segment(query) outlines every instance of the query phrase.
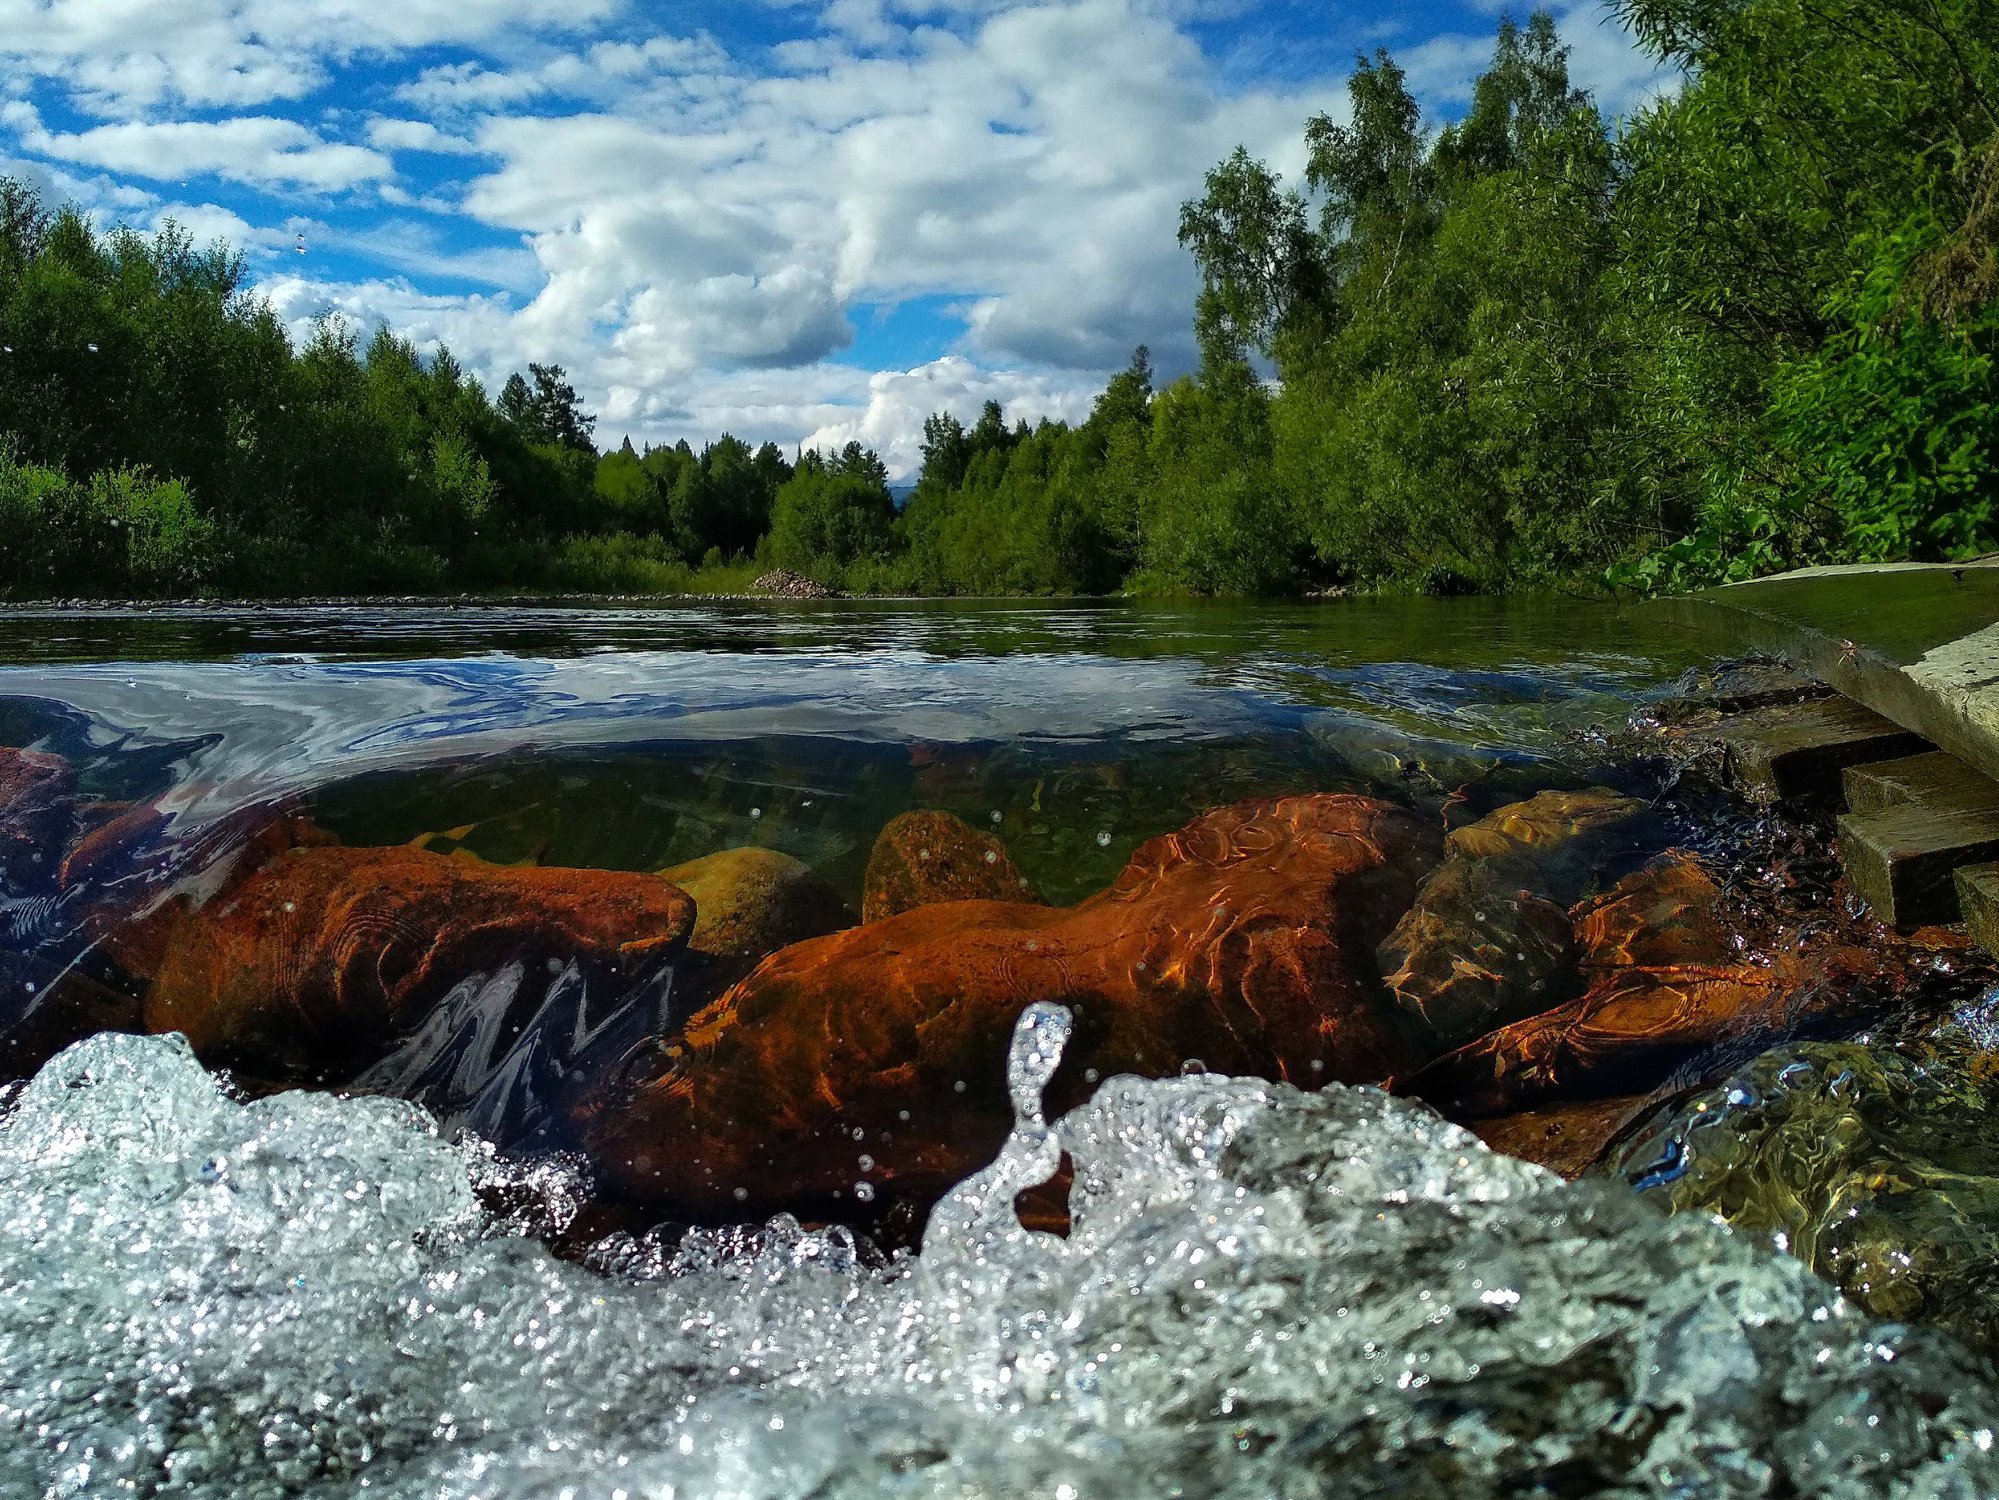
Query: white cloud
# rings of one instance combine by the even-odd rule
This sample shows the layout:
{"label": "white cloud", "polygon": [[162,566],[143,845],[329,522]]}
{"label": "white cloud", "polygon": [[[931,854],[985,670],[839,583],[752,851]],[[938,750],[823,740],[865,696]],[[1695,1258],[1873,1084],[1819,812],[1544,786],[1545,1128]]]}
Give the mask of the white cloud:
{"label": "white cloud", "polygon": [[24,148],[40,156],[159,181],[209,175],[251,185],[335,191],[392,175],[389,158],[366,148],[327,141],[294,120],[269,116],[240,116],[218,121],[131,122],[101,125],[71,134],[48,130],[32,106],[16,102],[0,108],[0,122],[12,126]]}
{"label": "white cloud", "polygon": [[1083,378],[1009,369],[983,369],[962,356],[948,356],[908,371],[882,371],[869,378],[866,408],[820,426],[803,439],[803,447],[834,451],[855,440],[880,452],[896,480],[912,478],[921,467],[921,437],[924,420],[934,412],[949,411],[970,425],[988,400],[1000,401],[1010,422],[1024,419],[1034,424],[1043,418],[1078,423],[1090,414],[1099,383]]}
{"label": "white cloud", "polygon": [[160,106],[243,107],[303,97],[327,82],[329,63],[402,53],[414,48],[486,41],[529,29],[576,29],[601,20],[619,8],[618,0],[0,0],[0,73],[57,80],[82,104],[103,114],[126,117]]}

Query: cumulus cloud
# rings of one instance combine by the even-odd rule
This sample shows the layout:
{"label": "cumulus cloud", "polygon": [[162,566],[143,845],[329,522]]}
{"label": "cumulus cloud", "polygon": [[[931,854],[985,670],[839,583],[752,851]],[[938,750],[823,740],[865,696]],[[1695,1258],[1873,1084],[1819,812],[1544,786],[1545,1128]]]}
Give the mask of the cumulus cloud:
{"label": "cumulus cloud", "polygon": [[156,180],[176,180],[208,175],[250,185],[328,190],[341,189],[392,175],[389,158],[371,149],[327,141],[297,121],[273,116],[240,116],[218,121],[127,122],[103,125],[70,134],[48,129],[31,105],[16,103],[0,109],[0,122],[12,126],[24,148],[44,157]]}
{"label": "cumulus cloud", "polygon": [[[1194,267],[1175,242],[1180,204],[1238,143],[1296,180],[1306,117],[1346,112],[1346,59],[1374,34],[1358,20],[1318,49],[1327,72],[1296,55],[1268,69],[1206,52],[1187,23],[1258,13],[1253,0],[769,0],[747,10],[777,29],[757,45],[673,32],[620,0],[155,0],[0,0],[0,77],[37,80],[42,93],[0,112],[0,142],[57,170],[95,171],[102,203],[116,184],[207,176],[272,192],[362,192],[387,217],[303,220],[236,202],[204,221],[267,244],[278,221],[333,249],[363,250],[406,277],[314,283],[285,261],[265,290],[296,325],[326,310],[446,342],[490,381],[531,360],[563,363],[604,418],[601,437],[661,441],[730,429],[751,440],[873,443],[907,474],[926,413],[998,399],[1027,416],[1073,416],[1138,342],[1150,344],[1167,372],[1190,361]],[[1585,0],[1558,0],[1578,76],[1617,113],[1664,85],[1651,65]],[[916,358],[901,348],[880,376],[853,368],[854,307],[910,302],[955,310]],[[1434,37],[1401,53],[1427,105],[1458,102],[1492,51],[1490,29]],[[54,96],[116,119],[48,126]],[[350,89],[354,58],[389,59]],[[441,279],[481,281],[493,291],[445,293]]]}
{"label": "cumulus cloud", "polygon": [[866,407],[818,427],[803,439],[803,447],[836,450],[855,440],[878,451],[896,478],[911,478],[921,466],[921,436],[924,420],[934,412],[949,411],[970,425],[988,400],[1001,402],[1010,421],[1047,419],[1076,422],[1088,417],[1098,388],[1095,382],[1075,377],[1012,369],[984,369],[962,356],[948,356],[907,371],[884,371],[869,377]]}
{"label": "cumulus cloud", "polygon": [[330,65],[361,56],[387,56],[436,45],[478,43],[522,29],[585,28],[620,8],[615,0],[253,0],[0,0],[0,74],[64,79],[78,102],[102,114],[128,116],[165,104],[239,108],[304,97],[328,82]]}

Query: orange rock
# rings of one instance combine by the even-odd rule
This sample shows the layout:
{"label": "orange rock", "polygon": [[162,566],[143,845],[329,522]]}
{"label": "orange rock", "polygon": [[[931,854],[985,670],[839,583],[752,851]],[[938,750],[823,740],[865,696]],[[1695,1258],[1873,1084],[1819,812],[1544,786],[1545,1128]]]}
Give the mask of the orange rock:
{"label": "orange rock", "polygon": [[495,867],[412,849],[311,848],[291,850],[177,927],[145,1004],[148,1030],[185,1032],[204,1060],[264,1075],[329,1080],[348,1078],[421,1020],[462,980],[515,965],[579,962],[588,971],[627,976],[680,949],[694,924],[693,902],[657,876],[577,870]]}
{"label": "orange rock", "polygon": [[1001,842],[946,811],[918,811],[901,815],[885,826],[872,849],[865,876],[862,917],[869,924],[923,906],[953,901],[978,900],[1037,903],[1041,899],[1011,860]]}
{"label": "orange rock", "polygon": [[69,840],[76,776],[63,757],[37,751],[0,747],[0,892],[17,892],[52,879]]}
{"label": "orange rock", "polygon": [[1051,1109],[1069,1108],[1109,1073],[1173,1074],[1195,1058],[1216,1070],[1299,1082],[1380,1081],[1422,1060],[1372,971],[1372,952],[1437,856],[1437,834],[1409,813],[1362,797],[1311,796],[1225,808],[1141,847],[1112,888],[1070,910],[989,901],[933,905],[782,951],[663,1044],[664,1075],[599,1091],[582,1106],[584,1134],[616,1188],[630,1197],[723,1217],[824,1202],[865,1179],[883,1205],[893,1196],[930,1198],[992,1155],[1011,1124],[1004,1074],[1010,1029],[1028,1002],[1054,1000],[1076,1009],[1077,1032],[1050,1093]]}
{"label": "orange rock", "polygon": [[289,807],[263,805],[244,808],[202,828],[183,842],[170,842],[174,817],[152,802],[94,809],[93,826],[77,841],[61,865],[60,886],[64,896],[80,908],[79,930],[126,975],[141,981],[152,979],[162,963],[169,940],[194,909],[230,891],[243,880],[291,849],[332,846],[338,840]]}
{"label": "orange rock", "polygon": [[1456,1118],[1484,1121],[1557,1102],[1647,1093],[1684,1065],[1726,1048],[1759,1052],[1786,1039],[1859,1023],[1881,1008],[1882,960],[1854,946],[1832,941],[1784,942],[1763,959],[1737,951],[1719,911],[1720,892],[1695,857],[1674,850],[1576,912],[1576,940],[1584,955],[1585,994],[1541,1015],[1507,1026],[1441,1059],[1408,1080],[1405,1091],[1434,1103]]}
{"label": "orange rock", "polygon": [[1406,1012],[1425,1029],[1440,1051],[1459,1047],[1497,1028],[1542,1012],[1571,992],[1573,946],[1569,908],[1588,888],[1606,839],[1641,810],[1641,804],[1601,791],[1550,791],[1504,808],[1447,836],[1447,862],[1432,876],[1378,954],[1385,980]]}

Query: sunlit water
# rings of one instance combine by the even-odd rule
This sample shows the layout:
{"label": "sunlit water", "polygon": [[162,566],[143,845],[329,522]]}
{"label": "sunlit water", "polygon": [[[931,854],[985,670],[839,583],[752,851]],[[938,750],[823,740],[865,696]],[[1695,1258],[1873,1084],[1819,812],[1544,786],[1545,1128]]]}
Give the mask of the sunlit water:
{"label": "sunlit water", "polygon": [[[604,1241],[578,1266],[545,1249],[588,1188],[587,1161],[509,1161],[404,1102],[288,1093],[243,1104],[174,1038],[98,1037],[50,1062],[0,1117],[0,1495],[791,1496],[1995,1494],[1999,1406],[1984,1366],[1937,1334],[1872,1326],[1792,1258],[1693,1216],[1668,1219],[1621,1185],[1566,1186],[1408,1103],[1338,1086],[1317,1094],[1212,1076],[1107,1082],[1088,1105],[1051,1124],[1039,1113],[1069,1022],[1046,1006],[1024,1017],[1009,1068],[1018,1125],[999,1158],[933,1211],[919,1251],[887,1258],[847,1230],[772,1225]],[[853,893],[874,831],[906,807],[944,807],[999,832],[1024,871],[1058,902],[1099,889],[1138,843],[1226,800],[1309,790],[1366,790],[1429,808],[1598,776],[1592,745],[1686,663],[1684,647],[1600,609],[1421,605],[1238,610],[850,607],[646,611],[169,613],[0,616],[0,742],[68,756],[91,799],[156,804],[169,817],[104,883],[158,881],[207,859],[245,809],[294,805],[353,846],[430,839],[492,859],[644,870],[751,842],[794,853]],[[1023,1229],[1014,1196],[1054,1177],[1065,1154],[1076,1169],[1067,1239]],[[59,955],[77,938],[62,907],[31,896],[6,905],[8,940]],[[658,1025],[668,1002],[652,996],[631,1024]]]}

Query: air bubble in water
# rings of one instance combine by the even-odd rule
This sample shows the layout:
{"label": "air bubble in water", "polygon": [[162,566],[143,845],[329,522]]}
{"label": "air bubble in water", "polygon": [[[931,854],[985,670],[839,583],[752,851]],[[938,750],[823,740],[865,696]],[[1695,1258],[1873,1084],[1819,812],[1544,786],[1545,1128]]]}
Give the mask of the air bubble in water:
{"label": "air bubble in water", "polygon": [[[1586,1488],[1621,1494],[1937,1497],[1999,1494],[1999,1389],[1976,1357],[1924,1330],[1873,1323],[1796,1262],[1694,1215],[1669,1220],[1617,1184],[1575,1184],[1488,1151],[1464,1130],[1379,1091],[1332,1086],[1320,1093],[1216,1076],[1106,1082],[1082,1108],[1051,1124],[1040,1100],[1070,1039],[1067,1013],[1038,1005],[1022,1015],[1006,1062],[1015,1125],[995,1160],[936,1205],[919,1253],[884,1260],[847,1228],[805,1229],[795,1220],[611,1236],[569,1265],[479,1205],[467,1160],[420,1112],[388,1099],[286,1094],[243,1105],[226,1098],[178,1038],[100,1037],[52,1061],[0,1115],[0,1494],[315,1500],[738,1494],[765,1500],[898,1494],[1060,1495],[1434,1493],[1474,1500]],[[1066,1153],[1076,1168],[1068,1239],[1029,1230],[1014,1210],[1019,1192],[1052,1181]],[[527,1168],[490,1161],[502,1191]],[[227,1186],[201,1180],[209,1161],[227,1164]]]}
{"label": "air bubble in water", "polygon": [[865,1181],[855,1183],[852,1190],[857,1200],[864,1203],[872,1203],[876,1195],[876,1190],[872,1183]]}
{"label": "air bubble in water", "polygon": [[1096,836],[1096,842],[1100,848],[1109,848],[1113,840],[1113,836],[1108,830],[1098,832]]}

